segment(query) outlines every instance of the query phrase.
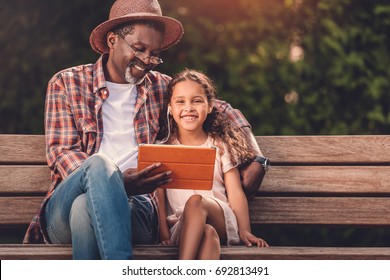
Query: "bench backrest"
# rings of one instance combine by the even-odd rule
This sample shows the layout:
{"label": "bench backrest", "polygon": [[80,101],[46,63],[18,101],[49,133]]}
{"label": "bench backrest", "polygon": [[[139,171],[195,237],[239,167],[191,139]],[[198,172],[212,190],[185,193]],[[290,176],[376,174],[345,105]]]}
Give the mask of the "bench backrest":
{"label": "bench backrest", "polygon": [[[263,153],[272,159],[272,167],[266,176],[256,197],[250,200],[251,223],[256,224],[295,225],[325,225],[390,226],[390,136],[265,136],[256,138]],[[44,135],[0,135],[0,227],[20,227],[28,224],[37,210],[50,184],[48,167],[46,166]]]}
{"label": "bench backrest", "polygon": [[264,224],[307,224],[330,225],[354,225],[358,226],[373,225],[390,225],[390,136],[270,136],[266,137],[257,137],[258,143],[264,153],[272,159],[273,166],[264,181],[261,188],[259,202],[254,204],[257,208],[252,208],[252,212],[259,213],[252,216],[254,222]]}

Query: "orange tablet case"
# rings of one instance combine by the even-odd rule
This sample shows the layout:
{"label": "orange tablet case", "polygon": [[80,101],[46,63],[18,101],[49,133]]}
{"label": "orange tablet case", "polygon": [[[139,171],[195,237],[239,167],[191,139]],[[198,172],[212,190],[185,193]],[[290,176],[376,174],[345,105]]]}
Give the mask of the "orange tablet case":
{"label": "orange tablet case", "polygon": [[161,162],[162,166],[151,173],[151,175],[168,170],[172,171],[171,177],[174,178],[172,182],[162,187],[165,188],[190,189],[207,190],[211,190],[213,183],[214,168],[216,153],[216,149],[214,148],[194,146],[176,145],[143,144],[139,146],[138,161],[138,171],[156,162]]}

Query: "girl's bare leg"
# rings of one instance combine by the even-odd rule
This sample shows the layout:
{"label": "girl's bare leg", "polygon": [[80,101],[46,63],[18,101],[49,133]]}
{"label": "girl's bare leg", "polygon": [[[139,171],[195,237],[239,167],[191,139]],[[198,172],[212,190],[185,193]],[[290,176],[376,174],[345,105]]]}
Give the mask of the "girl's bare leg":
{"label": "girl's bare leg", "polygon": [[215,228],[208,224],[206,224],[204,234],[198,252],[197,260],[219,260],[220,258],[221,248],[220,243],[219,236],[215,229]]}
{"label": "girl's bare leg", "polygon": [[[195,259],[201,246],[201,243],[205,233],[206,223],[211,225],[216,231],[220,239],[225,240],[226,236],[225,224],[223,212],[221,208],[217,202],[210,198],[199,196],[201,195],[193,195],[187,200],[183,213],[183,224],[179,241],[179,259]],[[219,250],[218,248],[214,248],[214,250]],[[209,243],[213,245],[213,242]]]}

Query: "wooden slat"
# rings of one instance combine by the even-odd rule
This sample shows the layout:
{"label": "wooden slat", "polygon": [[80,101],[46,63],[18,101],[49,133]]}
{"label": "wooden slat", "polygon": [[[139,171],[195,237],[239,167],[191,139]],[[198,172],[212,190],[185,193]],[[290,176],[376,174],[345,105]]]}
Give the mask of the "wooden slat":
{"label": "wooden slat", "polygon": [[38,211],[42,201],[44,197],[0,197],[0,225],[18,226],[25,225],[29,224],[34,216]]}
{"label": "wooden slat", "polygon": [[301,195],[313,193],[315,194],[334,195],[390,195],[390,166],[369,166],[365,167],[355,166],[273,166],[266,175],[260,188],[260,192],[267,193],[283,193],[291,195]]}
{"label": "wooden slat", "polygon": [[255,198],[249,202],[250,206],[250,219],[253,224],[282,224],[299,225],[312,224],[325,225],[376,226],[390,226],[390,199],[381,197],[307,197],[263,197],[261,198]]}
{"label": "wooden slat", "polygon": [[[378,226],[383,225],[390,226],[390,199],[386,198],[370,197],[357,197],[353,198],[343,197],[256,197],[250,201],[251,222],[254,224],[263,224],[304,225],[308,224],[329,225],[361,225],[365,226],[369,225]],[[42,197],[0,197],[0,225],[10,225],[15,226],[28,224],[38,209],[42,201]]]}
{"label": "wooden slat", "polygon": [[[333,247],[288,247],[250,248],[242,246],[223,246],[221,249],[221,259],[226,260],[369,260],[390,260],[390,248],[377,247],[359,248]],[[0,259],[5,260],[11,259],[16,260],[26,259],[45,260],[51,259],[62,260],[72,258],[72,251],[70,245],[16,245],[0,244]],[[144,246],[140,246],[134,246],[133,253],[135,258],[141,260],[154,260],[159,259],[170,260],[177,259],[177,247],[152,245]]]}
{"label": "wooden slat", "polygon": [[45,139],[43,135],[24,135],[0,134],[0,164],[6,164],[10,163],[17,164],[46,164],[45,151]]}
{"label": "wooden slat", "polygon": [[323,164],[340,163],[344,164],[359,163],[365,165],[372,163],[390,164],[390,136],[383,135],[371,136],[352,136],[268,136],[256,137],[258,144],[264,155],[270,158],[274,164],[284,164],[288,163],[297,164]]}
{"label": "wooden slat", "polygon": [[15,244],[0,244],[0,259],[3,260],[65,260],[72,259],[72,250],[71,245],[57,245],[41,244],[37,245],[33,244],[29,245]]}
{"label": "wooden slat", "polygon": [[[364,164],[373,163],[390,164],[390,136],[384,135],[372,135],[366,136],[352,135],[346,136],[257,136],[256,139],[263,153],[272,159],[275,164],[284,163],[302,163],[306,164],[331,163],[359,163]],[[45,164],[45,141],[43,135],[10,135],[2,134],[0,137],[0,163],[28,163]]]}
{"label": "wooden slat", "polygon": [[376,247],[355,248],[337,247],[278,247],[278,246],[266,248],[245,248],[238,246],[232,247],[224,247],[221,251],[221,259],[232,260],[237,260],[241,259],[246,260],[381,260],[390,260],[390,248]]}
{"label": "wooden slat", "polygon": [[49,188],[51,182],[50,179],[50,171],[48,167],[44,165],[31,165],[25,166],[0,165],[0,194],[10,194],[14,193],[23,194],[23,193],[34,194],[34,193],[39,194],[46,193]]}
{"label": "wooden slat", "polygon": [[[321,163],[349,163],[353,162],[364,163],[390,163],[390,136],[385,135],[353,136],[257,136],[256,138],[259,145],[264,154],[270,157],[276,163],[282,162]],[[45,141],[43,135],[10,135],[2,134],[0,137],[0,146],[1,162],[30,163],[45,163]]]}
{"label": "wooden slat", "polygon": [[[366,194],[371,195],[375,194],[390,195],[390,166],[365,167],[341,166],[273,166],[266,175],[260,189],[261,192],[274,193],[285,193],[295,195],[302,195],[312,193],[321,194],[338,194],[343,195]],[[0,165],[0,194],[16,193],[39,194],[46,193],[50,185],[50,172],[47,166],[22,166]]]}

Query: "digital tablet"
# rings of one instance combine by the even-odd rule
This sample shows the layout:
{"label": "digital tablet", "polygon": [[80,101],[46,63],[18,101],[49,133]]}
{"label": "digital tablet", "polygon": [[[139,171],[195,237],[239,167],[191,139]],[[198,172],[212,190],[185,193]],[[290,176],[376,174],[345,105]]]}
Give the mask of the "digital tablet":
{"label": "digital tablet", "polygon": [[216,157],[216,148],[196,146],[176,145],[144,144],[139,146],[138,161],[138,171],[154,163],[161,162],[162,164],[159,168],[153,171],[151,175],[165,171],[172,171],[171,177],[174,179],[162,188],[188,189],[209,190],[212,188],[213,183],[215,159]]}

